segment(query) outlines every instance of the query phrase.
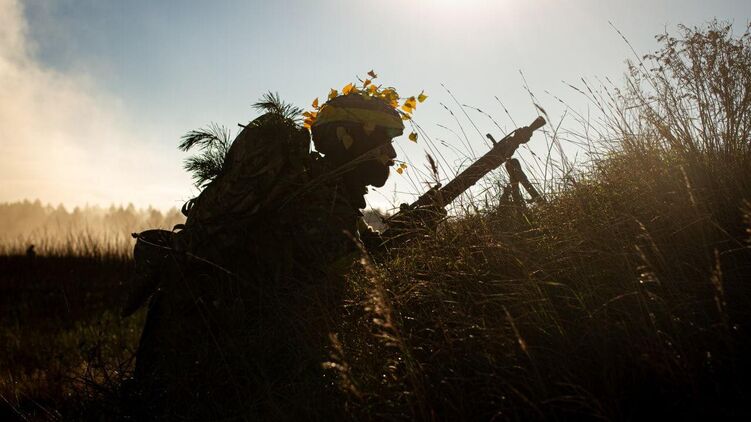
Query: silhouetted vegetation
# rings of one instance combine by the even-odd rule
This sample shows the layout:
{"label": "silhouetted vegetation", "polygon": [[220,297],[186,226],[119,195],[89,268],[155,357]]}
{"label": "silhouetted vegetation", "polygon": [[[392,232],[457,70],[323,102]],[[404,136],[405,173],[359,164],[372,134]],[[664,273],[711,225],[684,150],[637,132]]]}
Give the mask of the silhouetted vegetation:
{"label": "silhouetted vegetation", "polygon": [[751,39],[748,30],[738,39],[731,38],[731,28],[714,22],[706,29],[683,28],[680,39],[660,35],[662,50],[630,63],[626,89],[605,86],[577,88],[600,110],[604,123],[581,121],[591,132],[582,136],[598,155],[585,174],[564,179],[565,186],[549,196],[549,204],[525,210],[495,206],[444,225],[437,235],[414,243],[352,278],[348,322],[341,332],[334,361],[357,417],[429,419],[436,415],[449,420],[530,419],[741,419],[748,415],[751,306],[751,250],[749,246],[751,147]]}
{"label": "silhouetted vegetation", "polygon": [[[579,175],[568,172],[546,193],[547,201],[527,208],[494,204],[446,221],[434,236],[415,239],[386,257],[366,258],[350,274],[342,327],[331,336],[331,361],[324,363],[338,383],[350,415],[357,419],[409,420],[672,419],[741,420],[749,416],[751,336],[751,247],[751,31],[733,37],[731,26],[713,22],[705,28],[682,28],[680,37],[660,36],[661,50],[630,62],[625,86],[574,87],[602,112],[596,122],[579,117],[585,132],[577,136],[589,146],[593,160]],[[86,418],[96,414],[121,415],[120,388],[130,369],[141,321],[116,319],[120,285],[131,271],[127,256],[106,254],[95,257],[8,257],[0,260],[3,320],[0,342],[0,391],[9,411],[42,419]]]}
{"label": "silhouetted vegetation", "polygon": [[14,420],[24,417],[35,420],[84,419],[93,418],[103,407],[111,415],[119,405],[119,385],[132,368],[133,357],[140,333],[143,315],[127,320],[120,320],[119,313],[126,282],[132,272],[132,261],[124,254],[92,256],[37,256],[32,260],[23,255],[0,257],[0,374],[0,420]]}

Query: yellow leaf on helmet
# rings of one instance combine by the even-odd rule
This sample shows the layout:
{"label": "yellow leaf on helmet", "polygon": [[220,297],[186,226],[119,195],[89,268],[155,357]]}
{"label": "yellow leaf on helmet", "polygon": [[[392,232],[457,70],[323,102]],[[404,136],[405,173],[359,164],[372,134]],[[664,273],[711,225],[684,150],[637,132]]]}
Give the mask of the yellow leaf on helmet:
{"label": "yellow leaf on helmet", "polygon": [[342,92],[344,95],[348,95],[353,89],[353,85],[352,83],[348,83],[347,85],[342,88]]}
{"label": "yellow leaf on helmet", "polygon": [[428,97],[428,96],[424,94],[424,91],[421,91],[421,92],[418,96],[417,100],[421,103],[425,101]]}
{"label": "yellow leaf on helmet", "polygon": [[331,89],[329,94],[328,96],[328,100],[332,100],[332,99],[337,97],[338,95],[338,91],[334,89]]}
{"label": "yellow leaf on helmet", "polygon": [[413,132],[408,136],[409,140],[410,140],[414,142],[417,142],[418,134],[415,132]]}
{"label": "yellow leaf on helmet", "polygon": [[369,77],[370,76],[373,79],[377,78],[377,76],[374,71],[375,70],[372,70],[367,73]]}
{"label": "yellow leaf on helmet", "polygon": [[319,99],[317,98],[315,98],[312,104],[312,107],[317,109],[319,106]]}
{"label": "yellow leaf on helmet", "polygon": [[416,107],[416,102],[415,97],[409,97],[404,103],[401,109],[408,113],[412,113]]}
{"label": "yellow leaf on helmet", "polygon": [[398,93],[392,88],[387,88],[382,91],[378,96],[388,103],[393,108],[398,108]]}
{"label": "yellow leaf on helmet", "polygon": [[371,84],[368,86],[368,90],[371,95],[376,93],[377,89],[377,86],[373,84]]}

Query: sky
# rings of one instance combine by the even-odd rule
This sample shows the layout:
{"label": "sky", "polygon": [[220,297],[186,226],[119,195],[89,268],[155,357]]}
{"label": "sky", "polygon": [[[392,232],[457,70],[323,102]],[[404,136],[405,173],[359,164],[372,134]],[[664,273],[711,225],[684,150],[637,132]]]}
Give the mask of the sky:
{"label": "sky", "polygon": [[[634,56],[615,28],[625,35],[638,54],[645,54],[659,47],[653,36],[666,31],[675,33],[677,24],[700,25],[713,18],[730,21],[741,30],[751,18],[751,1],[605,0],[399,0],[233,1],[0,0],[0,202],[34,199],[67,206],[127,204],[165,209],[179,205],[199,192],[181,166],[186,155],[176,149],[181,135],[214,122],[233,129],[257,116],[251,105],[269,90],[302,107],[374,69],[381,84],[396,87],[403,97],[425,92],[430,98],[418,107],[413,117],[431,138],[412,143],[404,136],[395,141],[399,154],[411,165],[403,176],[393,173],[387,185],[367,195],[368,204],[383,209],[415,199],[426,187],[420,182],[429,145],[439,150],[444,178],[489,149],[483,134],[490,132],[499,139],[503,132],[531,122],[538,114],[524,85],[530,89],[555,123],[571,124],[566,106],[586,115],[589,104],[565,83],[579,84],[581,79],[623,81],[626,59]],[[548,146],[535,138],[519,154],[545,156]],[[485,116],[457,104],[467,104],[491,114],[501,129]],[[583,161],[574,147],[563,142],[564,153]],[[443,105],[455,112],[455,120]]]}

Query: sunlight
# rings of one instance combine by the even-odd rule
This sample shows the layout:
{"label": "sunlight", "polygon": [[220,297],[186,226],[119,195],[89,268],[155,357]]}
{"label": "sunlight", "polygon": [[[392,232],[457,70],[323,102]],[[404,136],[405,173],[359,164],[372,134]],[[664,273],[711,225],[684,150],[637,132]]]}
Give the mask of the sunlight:
{"label": "sunlight", "polygon": [[500,24],[508,25],[511,22],[513,17],[517,17],[522,7],[526,3],[510,0],[421,0],[414,3],[415,7],[422,13],[428,17],[436,20],[441,23],[460,23],[462,27],[480,23],[496,22]]}
{"label": "sunlight", "polygon": [[431,0],[427,2],[431,4],[435,7],[458,8],[468,8],[485,7],[495,5],[499,3],[508,3],[503,0],[491,1],[493,0]]}

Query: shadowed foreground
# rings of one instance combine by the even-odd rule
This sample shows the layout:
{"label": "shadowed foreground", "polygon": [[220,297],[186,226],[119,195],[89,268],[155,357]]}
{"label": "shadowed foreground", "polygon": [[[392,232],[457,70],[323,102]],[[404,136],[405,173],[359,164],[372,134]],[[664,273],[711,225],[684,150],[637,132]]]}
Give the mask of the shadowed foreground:
{"label": "shadowed foreground", "polygon": [[[747,246],[742,204],[732,213],[729,200],[696,183],[690,188],[656,160],[625,190],[615,189],[626,182],[615,158],[597,183],[583,183],[543,208],[522,214],[502,208],[447,224],[437,238],[424,240],[401,250],[397,258],[356,271],[350,278],[343,325],[332,339],[334,352],[327,366],[352,417],[381,419],[440,418],[486,419],[599,418],[619,420],[658,416],[736,419],[747,413],[749,353],[751,254]],[[128,277],[132,264],[123,257],[78,258],[74,257],[3,257],[0,261],[2,311],[2,379],[3,415],[19,413],[36,420],[89,419],[103,412],[114,418],[129,414],[120,401],[122,380],[130,376],[142,318],[119,320],[121,283]],[[655,199],[658,192],[671,192],[666,198]]]}

